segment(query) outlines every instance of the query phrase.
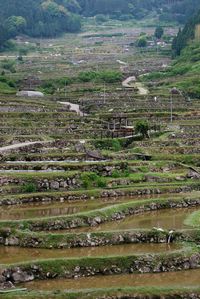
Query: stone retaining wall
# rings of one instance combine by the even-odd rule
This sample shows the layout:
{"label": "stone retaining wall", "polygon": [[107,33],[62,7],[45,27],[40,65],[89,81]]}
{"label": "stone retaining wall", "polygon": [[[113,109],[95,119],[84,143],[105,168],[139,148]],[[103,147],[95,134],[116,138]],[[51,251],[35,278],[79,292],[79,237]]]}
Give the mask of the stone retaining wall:
{"label": "stone retaining wall", "polygon": [[[10,185],[19,186],[22,188],[27,184],[32,183],[34,183],[37,189],[37,191],[54,190],[65,189],[76,189],[80,187],[80,182],[78,181],[79,177],[79,175],[72,175],[74,176],[51,178],[42,178],[40,179],[39,177],[35,178],[28,179],[8,177],[1,177],[0,180],[0,187],[6,186]],[[7,191],[9,192],[9,188]]]}
{"label": "stone retaining wall", "polygon": [[47,260],[22,264],[23,265],[5,267],[0,273],[0,282],[3,283],[7,281],[10,281],[14,283],[18,283],[30,281],[37,279],[43,280],[45,279],[60,278],[73,278],[86,277],[98,275],[109,275],[131,273],[156,273],[186,270],[198,268],[200,263],[200,254],[192,251],[187,253],[181,252],[174,252],[169,254],[143,255],[123,257],[88,258],[72,259]]}
{"label": "stone retaining wall", "polygon": [[[21,196],[3,197],[5,198],[0,199],[0,205],[12,205],[21,204],[45,202],[59,201],[63,202],[64,201],[70,201],[83,200],[99,198],[115,198],[129,196],[156,195],[168,193],[170,194],[175,193],[177,194],[182,193],[186,193],[191,192],[195,190],[200,190],[199,184],[198,183],[191,186],[180,186],[172,188],[161,189],[157,188],[148,188],[128,190],[124,189],[119,189],[115,190],[111,189],[103,190],[95,190],[95,192],[83,191],[79,193],[73,192],[57,194],[43,194],[31,195],[29,194]],[[140,198],[137,199],[140,200]]]}
{"label": "stone retaining wall", "polygon": [[8,221],[2,221],[1,226],[19,227],[22,229],[28,229],[32,231],[48,231],[69,229],[79,227],[90,227],[97,226],[105,222],[110,221],[114,221],[123,219],[128,216],[133,215],[139,214],[143,213],[147,211],[154,211],[164,209],[185,208],[192,207],[200,205],[200,199],[192,199],[164,200],[165,199],[157,201],[156,199],[154,202],[144,202],[135,204],[134,202],[126,205],[120,205],[112,212],[112,207],[108,207],[103,210],[103,213],[100,208],[100,210],[69,216],[46,218],[38,220],[34,220]]}

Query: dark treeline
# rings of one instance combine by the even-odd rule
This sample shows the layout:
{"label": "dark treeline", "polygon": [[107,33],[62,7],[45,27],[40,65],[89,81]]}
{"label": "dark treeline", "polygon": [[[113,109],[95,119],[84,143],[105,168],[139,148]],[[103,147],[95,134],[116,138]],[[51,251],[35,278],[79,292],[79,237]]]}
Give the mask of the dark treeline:
{"label": "dark treeline", "polygon": [[57,0],[53,1],[49,0],[45,1],[39,0],[0,0],[0,46],[7,40],[21,33],[29,35],[35,37],[53,37],[58,35],[63,32],[76,32],[80,30],[81,26],[80,17],[78,14],[81,9],[77,2],[73,0]]}
{"label": "dark treeline", "polygon": [[141,19],[147,16],[152,12],[159,16],[160,20],[167,21],[177,20],[184,23],[188,16],[192,14],[200,5],[200,0],[176,0],[174,4],[170,4],[170,0],[0,0],[0,48],[5,41],[19,34],[26,34],[35,37],[53,37],[58,35],[63,32],[78,32],[81,28],[81,16],[88,17],[103,14],[115,19],[125,20],[130,18]]}
{"label": "dark treeline", "polygon": [[177,21],[183,23],[196,11],[198,7],[200,8],[200,0],[175,0],[173,3],[169,0],[77,0],[81,8],[81,13],[86,16],[93,16],[97,14],[107,14],[113,17],[123,17],[123,15],[128,15],[140,19],[146,16],[153,11],[155,13],[159,16],[160,20],[167,21]]}
{"label": "dark treeline", "polygon": [[180,29],[176,38],[174,39],[172,47],[174,56],[180,55],[182,50],[187,46],[188,42],[195,38],[195,33],[196,25],[199,24],[200,24],[200,10],[198,13],[191,17],[184,27],[183,30]]}

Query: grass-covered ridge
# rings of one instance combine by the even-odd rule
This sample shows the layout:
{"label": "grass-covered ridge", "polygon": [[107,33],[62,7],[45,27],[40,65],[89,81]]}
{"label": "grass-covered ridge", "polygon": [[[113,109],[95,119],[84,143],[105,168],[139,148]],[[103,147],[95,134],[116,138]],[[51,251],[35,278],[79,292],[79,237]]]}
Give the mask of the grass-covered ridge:
{"label": "grass-covered ridge", "polygon": [[56,224],[57,229],[69,228],[73,222],[73,227],[77,227],[92,226],[92,220],[98,219],[97,222],[101,222],[114,221],[118,215],[120,218],[137,213],[142,213],[146,211],[153,210],[172,208],[176,207],[180,208],[181,207],[199,205],[200,202],[199,198],[195,199],[185,198],[174,198],[170,199],[155,199],[135,201],[122,204],[118,204],[107,207],[100,209],[87,212],[82,212],[77,214],[66,216],[62,216],[46,217],[38,219],[32,219],[13,221],[0,221],[0,227],[18,227],[23,230],[25,229],[38,230],[52,230]]}
{"label": "grass-covered ridge", "polygon": [[174,288],[175,287],[167,287],[129,287],[119,288],[97,289],[93,289],[84,291],[84,290],[76,292],[76,291],[71,292],[66,290],[65,292],[61,291],[57,294],[52,294],[52,292],[44,291],[15,292],[10,294],[1,294],[3,299],[35,299],[36,297],[39,299],[62,299],[66,298],[72,299],[87,298],[91,299],[101,296],[107,296],[104,298],[109,298],[109,296],[116,296],[116,298],[123,298],[125,295],[129,299],[136,299],[140,296],[144,296],[148,299],[150,299],[154,296],[163,296],[164,299],[170,295],[176,298],[181,298],[181,296],[187,296],[187,298],[190,298],[190,291],[197,296],[200,296],[200,289],[194,287],[186,288],[188,287],[182,288],[178,287]]}
{"label": "grass-covered ridge", "polygon": [[199,227],[200,223],[200,211],[196,211],[189,215],[185,221],[185,224],[192,227],[197,227],[195,228]]}
{"label": "grass-covered ridge", "polygon": [[200,94],[199,83],[200,83],[198,74],[200,70],[200,58],[199,53],[200,47],[198,42],[193,42],[187,46],[181,53],[180,57],[177,57],[170,67],[166,70],[159,72],[155,72],[150,74],[143,77],[144,80],[158,81],[158,85],[165,84],[166,79],[170,80],[167,86],[169,89],[175,86],[181,90],[187,95],[193,98],[200,98]]}

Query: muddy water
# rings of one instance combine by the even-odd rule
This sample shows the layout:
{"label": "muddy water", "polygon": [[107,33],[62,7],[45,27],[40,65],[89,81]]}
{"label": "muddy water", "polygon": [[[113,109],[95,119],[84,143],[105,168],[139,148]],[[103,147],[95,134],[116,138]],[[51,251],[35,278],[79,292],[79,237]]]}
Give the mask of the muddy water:
{"label": "muddy water", "polygon": [[153,212],[146,212],[140,215],[135,215],[129,216],[122,220],[118,221],[106,222],[101,225],[94,227],[84,227],[70,230],[78,233],[79,232],[88,231],[92,232],[97,231],[110,231],[115,230],[138,229],[150,229],[154,227],[166,229],[176,229],[174,230],[186,228],[184,224],[184,220],[186,219],[189,214],[200,209],[200,207],[193,207],[195,208],[181,209],[171,209],[161,210]]}
{"label": "muddy water", "polygon": [[146,253],[154,253],[171,251],[180,249],[182,245],[176,244],[125,244],[123,245],[112,246],[85,248],[58,249],[37,249],[31,248],[9,247],[0,247],[0,264],[7,264],[18,263],[18,262],[42,259],[57,258],[91,257],[98,256],[108,256],[117,255],[119,256]]}
{"label": "muddy water", "polygon": [[176,272],[167,273],[151,274],[136,274],[108,276],[100,276],[84,278],[75,279],[58,279],[42,281],[36,281],[24,284],[26,285],[23,285],[29,289],[42,290],[70,290],[99,288],[126,287],[156,286],[163,287],[176,286],[181,287],[199,287],[200,283],[200,269],[195,270],[191,270]]}
{"label": "muddy water", "polygon": [[[65,215],[69,215],[85,211],[88,211],[96,209],[105,207],[111,205],[129,201],[149,199],[152,198],[159,198],[159,195],[153,195],[149,196],[143,196],[127,197],[107,199],[99,199],[83,201],[77,200],[74,202],[64,202],[40,203],[22,204],[15,206],[0,206],[0,220],[19,220],[23,219],[36,218],[56,216]],[[162,195],[163,199],[169,195]],[[176,194],[172,196],[177,196]]]}
{"label": "muddy water", "polygon": [[26,204],[15,206],[0,206],[0,220],[15,220],[47,217],[65,215],[69,215],[85,211],[89,211],[91,210],[105,207],[114,203],[113,201],[109,202],[103,201],[99,201],[95,202],[95,201],[89,200],[86,202],[77,202],[71,203],[67,202],[61,203],[46,203]]}

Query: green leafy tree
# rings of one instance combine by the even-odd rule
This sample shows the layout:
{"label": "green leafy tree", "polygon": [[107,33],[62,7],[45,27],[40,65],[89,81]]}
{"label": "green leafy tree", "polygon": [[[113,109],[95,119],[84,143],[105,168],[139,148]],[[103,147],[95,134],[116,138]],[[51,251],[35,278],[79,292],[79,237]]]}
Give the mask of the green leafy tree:
{"label": "green leafy tree", "polygon": [[158,39],[159,39],[163,36],[164,32],[163,28],[160,26],[158,26],[155,30],[154,36]]}
{"label": "green leafy tree", "polygon": [[144,36],[142,36],[137,40],[136,45],[137,43],[137,47],[143,48],[147,47],[147,38]]}
{"label": "green leafy tree", "polygon": [[147,121],[145,120],[140,120],[136,123],[135,127],[135,131],[137,134],[141,134],[143,137],[144,139],[145,137],[149,138],[149,134],[148,133],[149,129],[149,125]]}
{"label": "green leafy tree", "polygon": [[8,33],[11,37],[13,37],[17,34],[23,32],[27,24],[26,19],[20,16],[11,16],[5,21],[4,25]]}

